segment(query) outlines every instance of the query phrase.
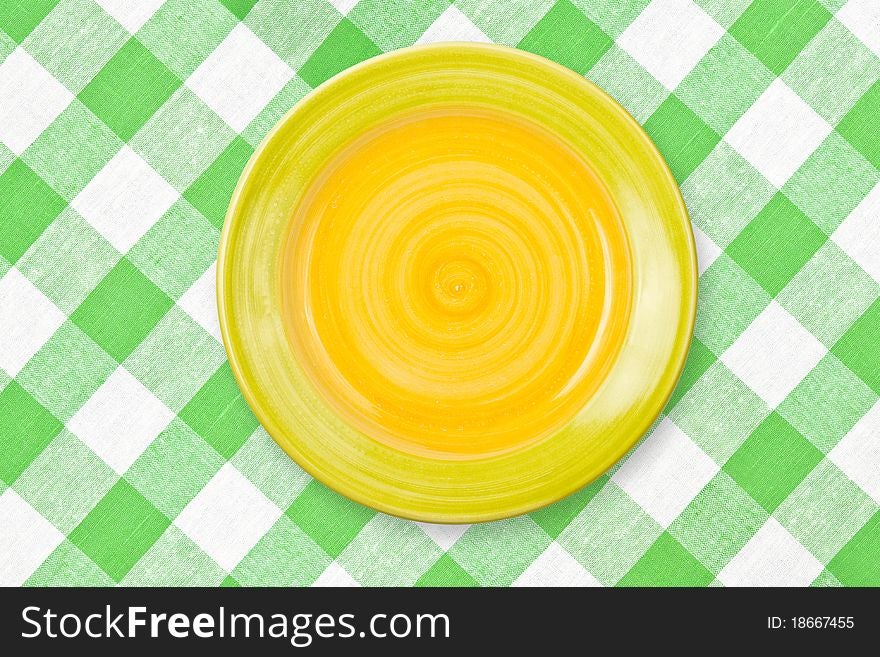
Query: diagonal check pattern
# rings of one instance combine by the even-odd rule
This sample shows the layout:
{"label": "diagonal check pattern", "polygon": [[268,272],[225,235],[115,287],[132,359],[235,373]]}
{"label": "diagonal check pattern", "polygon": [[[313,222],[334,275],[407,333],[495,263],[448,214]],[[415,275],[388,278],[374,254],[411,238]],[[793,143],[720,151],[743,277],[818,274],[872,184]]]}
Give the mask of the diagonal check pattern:
{"label": "diagonal check pattern", "polygon": [[[636,0],[480,1],[270,0],[50,0],[35,3],[13,0],[0,7],[0,522],[0,584],[55,585],[700,585],[880,585],[880,113],[880,14],[873,0]],[[524,517],[480,526],[429,526],[377,514],[327,490],[294,465],[261,428],[239,393],[219,341],[214,292],[216,249],[227,203],[244,164],[272,125],[310,89],[357,62],[396,47],[447,40],[493,41],[544,55],[602,85],[643,124],[670,164],[692,213],[700,261],[700,299],[693,347],[677,389],[649,436],[607,475],[565,500]]]}

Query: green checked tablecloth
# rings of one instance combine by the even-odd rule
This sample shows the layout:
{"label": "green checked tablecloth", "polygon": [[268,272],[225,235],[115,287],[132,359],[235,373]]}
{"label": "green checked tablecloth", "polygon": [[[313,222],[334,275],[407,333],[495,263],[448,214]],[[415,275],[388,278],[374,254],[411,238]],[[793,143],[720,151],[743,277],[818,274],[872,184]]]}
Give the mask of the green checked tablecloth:
{"label": "green checked tablecloth", "polygon": [[[486,0],[332,0],[3,0],[0,4],[0,583],[14,585],[664,585],[880,585],[880,3],[875,0]],[[679,386],[654,429],[622,462],[592,485],[550,508],[510,520],[475,526],[434,526],[398,520],[352,503],[318,484],[291,462],[258,424],[236,387],[219,338],[214,297],[215,257],[225,209],[243,165],[271,126],[309,90],[361,59],[410,44],[446,40],[495,41],[547,56],[596,82],[629,109],[664,153],[691,209],[700,260],[699,310],[692,350]]]}

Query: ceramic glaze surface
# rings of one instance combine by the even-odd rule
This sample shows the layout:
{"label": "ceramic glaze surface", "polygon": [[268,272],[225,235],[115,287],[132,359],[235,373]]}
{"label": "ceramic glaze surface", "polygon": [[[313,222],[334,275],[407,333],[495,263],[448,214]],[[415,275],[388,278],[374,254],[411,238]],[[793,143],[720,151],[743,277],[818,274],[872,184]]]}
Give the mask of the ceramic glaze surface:
{"label": "ceramic glaze surface", "polygon": [[407,49],[372,59],[337,76],[307,96],[269,134],[246,167],[229,207],[218,258],[218,303],[224,343],[241,390],[267,431],[292,458],[325,484],[358,501],[388,513],[432,522],[474,522],[525,513],[571,493],[601,474],[631,447],[659,414],[681,371],[693,328],[696,288],[695,249],[686,210],[667,166],[638,124],[613,100],[587,80],[540,57],[501,47],[476,44],[440,44]]}
{"label": "ceramic glaze surface", "polygon": [[366,435],[401,449],[434,454],[439,458],[478,456],[508,450],[543,437],[569,422],[597,388],[622,343],[630,301],[630,266],[624,228],[606,191],[584,160],[548,131],[513,114],[465,107],[429,108],[382,124],[341,151],[309,187],[294,216],[282,267],[282,290],[288,334],[298,358],[327,403]]}

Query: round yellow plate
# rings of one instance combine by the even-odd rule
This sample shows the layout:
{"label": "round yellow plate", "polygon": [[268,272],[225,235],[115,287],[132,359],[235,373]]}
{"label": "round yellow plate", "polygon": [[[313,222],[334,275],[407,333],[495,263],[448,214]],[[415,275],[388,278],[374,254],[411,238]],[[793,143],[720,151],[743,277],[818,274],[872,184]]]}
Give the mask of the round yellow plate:
{"label": "round yellow plate", "polygon": [[640,126],[605,93],[580,76],[543,58],[503,47],[472,44],[440,44],[396,51],[347,70],[308,95],[270,132],[247,165],[232,199],[220,243],[217,283],[220,323],[231,366],[245,397],[268,432],[293,459],[323,483],[357,501],[394,515],[431,522],[476,522],[517,515],[556,501],[592,481],[626,452],[659,414],[681,371],[692,333],[696,295],[695,248],[686,209],[668,168]]}

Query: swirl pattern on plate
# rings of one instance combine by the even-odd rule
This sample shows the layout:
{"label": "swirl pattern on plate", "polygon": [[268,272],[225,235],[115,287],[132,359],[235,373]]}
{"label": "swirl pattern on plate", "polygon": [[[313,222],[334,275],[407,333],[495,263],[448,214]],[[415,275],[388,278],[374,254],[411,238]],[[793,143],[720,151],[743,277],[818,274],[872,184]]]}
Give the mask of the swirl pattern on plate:
{"label": "swirl pattern on plate", "polygon": [[499,46],[446,43],[405,49],[360,63],[311,92],[277,124],[251,158],[234,193],[221,237],[217,271],[220,324],[232,371],[263,427],[305,470],[336,491],[385,512],[430,522],[474,522],[521,514],[561,498],[594,479],[631,448],[659,414],[683,366],[694,322],[697,262],[687,212],[672,175],[647,135],[626,111],[582,76],[537,56]]}
{"label": "swirl pattern on plate", "polygon": [[630,301],[630,267],[624,228],[606,189],[584,160],[546,129],[511,113],[488,109],[428,106],[381,124],[342,149],[313,181],[296,211],[282,269],[285,314],[289,335],[312,381],[327,402],[360,431],[399,448],[461,458],[505,451],[543,437],[567,424],[601,382],[621,343]]}

